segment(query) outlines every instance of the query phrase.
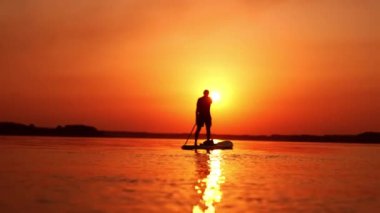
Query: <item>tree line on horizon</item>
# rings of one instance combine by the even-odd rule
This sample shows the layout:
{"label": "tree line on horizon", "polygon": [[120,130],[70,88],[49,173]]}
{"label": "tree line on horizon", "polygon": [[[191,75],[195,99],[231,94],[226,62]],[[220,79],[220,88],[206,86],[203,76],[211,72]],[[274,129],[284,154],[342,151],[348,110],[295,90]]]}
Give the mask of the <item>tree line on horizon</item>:
{"label": "tree line on horizon", "polygon": [[[133,138],[131,137],[140,138],[175,138],[180,139],[187,138],[189,134],[183,133],[158,133],[142,132],[120,131],[102,131],[92,126],[80,124],[66,125],[63,126],[59,125],[55,128],[43,127],[38,127],[33,124],[28,125],[14,122],[0,122],[0,135],[34,136],[62,136],[85,137],[126,137]],[[238,140],[274,141],[294,141],[317,142],[345,142],[380,143],[380,132],[365,132],[355,135],[308,135],[304,134],[298,135],[281,135],[277,134],[269,135],[233,135],[213,134],[214,138],[218,138]]]}

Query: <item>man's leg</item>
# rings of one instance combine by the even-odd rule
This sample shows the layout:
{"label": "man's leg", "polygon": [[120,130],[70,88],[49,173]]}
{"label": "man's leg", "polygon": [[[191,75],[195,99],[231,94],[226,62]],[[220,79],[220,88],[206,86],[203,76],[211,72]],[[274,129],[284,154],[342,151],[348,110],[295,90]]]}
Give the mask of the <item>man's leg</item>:
{"label": "man's leg", "polygon": [[195,134],[195,143],[194,141],[195,146],[197,146],[197,142],[201,128],[200,124],[199,126],[198,124],[197,127]]}
{"label": "man's leg", "polygon": [[206,125],[207,139],[208,142],[210,139],[211,131],[210,128],[211,130],[211,125],[207,124]]}

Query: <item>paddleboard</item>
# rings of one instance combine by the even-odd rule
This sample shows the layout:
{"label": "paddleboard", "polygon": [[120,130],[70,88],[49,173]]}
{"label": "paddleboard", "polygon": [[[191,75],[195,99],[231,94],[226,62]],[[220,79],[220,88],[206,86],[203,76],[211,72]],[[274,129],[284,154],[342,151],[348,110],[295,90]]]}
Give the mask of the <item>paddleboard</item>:
{"label": "paddleboard", "polygon": [[230,141],[222,141],[213,145],[205,145],[201,144],[197,146],[191,145],[183,145],[181,148],[184,150],[204,149],[206,150],[223,149],[233,149],[233,143]]}

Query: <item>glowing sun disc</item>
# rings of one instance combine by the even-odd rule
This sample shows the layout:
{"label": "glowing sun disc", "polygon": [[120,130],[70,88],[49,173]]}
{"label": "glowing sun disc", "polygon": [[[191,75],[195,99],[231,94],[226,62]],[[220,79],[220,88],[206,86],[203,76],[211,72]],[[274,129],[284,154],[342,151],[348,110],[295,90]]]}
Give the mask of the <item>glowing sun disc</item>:
{"label": "glowing sun disc", "polygon": [[210,93],[212,94],[210,95],[212,100],[215,101],[219,101],[221,98],[220,93],[215,91]]}

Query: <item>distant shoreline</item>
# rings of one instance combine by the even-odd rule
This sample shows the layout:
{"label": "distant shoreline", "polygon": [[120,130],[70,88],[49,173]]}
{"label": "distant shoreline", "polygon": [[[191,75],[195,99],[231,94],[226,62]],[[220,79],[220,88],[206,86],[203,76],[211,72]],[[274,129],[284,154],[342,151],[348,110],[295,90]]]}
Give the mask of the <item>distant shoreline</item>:
{"label": "distant shoreline", "polygon": [[[118,138],[146,138],[181,139],[185,139],[190,135],[187,133],[160,133],[142,132],[120,131],[103,131],[91,126],[83,125],[71,125],[57,126],[56,128],[38,127],[32,124],[28,125],[12,122],[0,122],[0,135],[7,136],[45,136],[68,137],[95,137]],[[230,140],[243,140],[266,141],[281,141],[304,142],[325,142],[348,143],[380,143],[380,132],[364,132],[356,135],[279,135],[275,134],[271,135],[238,135],[214,134],[213,137],[216,138]]]}

